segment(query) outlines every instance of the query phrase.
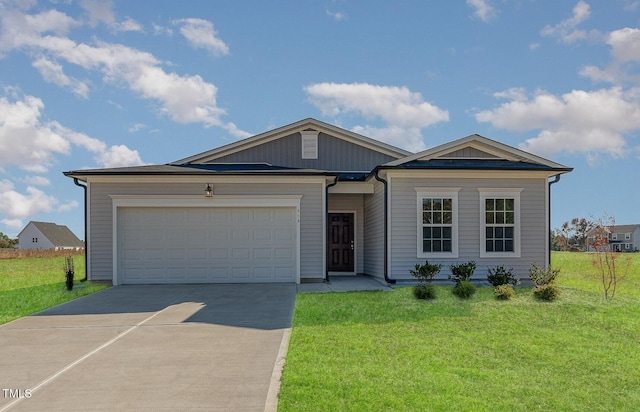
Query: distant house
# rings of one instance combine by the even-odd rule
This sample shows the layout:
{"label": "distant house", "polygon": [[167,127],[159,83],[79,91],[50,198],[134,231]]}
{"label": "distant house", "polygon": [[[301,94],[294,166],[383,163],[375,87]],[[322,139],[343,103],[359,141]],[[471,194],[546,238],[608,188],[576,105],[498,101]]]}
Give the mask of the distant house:
{"label": "distant house", "polygon": [[[608,246],[609,250],[612,250],[624,252],[634,252],[640,250],[640,224],[634,224],[630,225],[616,225],[608,228],[609,234],[609,242]],[[593,230],[587,235],[588,251],[592,252],[595,250],[591,245],[594,240]]]}
{"label": "distant house", "polygon": [[56,250],[71,249],[80,249],[84,248],[84,243],[66,226],[53,223],[30,221],[18,235],[19,248],[24,250],[29,249],[36,249],[47,250],[52,249]]}

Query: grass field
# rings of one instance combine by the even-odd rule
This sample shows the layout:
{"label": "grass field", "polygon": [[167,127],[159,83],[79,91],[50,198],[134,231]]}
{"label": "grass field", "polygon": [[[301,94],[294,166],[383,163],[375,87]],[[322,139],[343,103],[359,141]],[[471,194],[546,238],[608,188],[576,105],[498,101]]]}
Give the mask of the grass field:
{"label": "grass field", "polygon": [[66,291],[64,269],[65,257],[70,254],[66,252],[34,252],[26,255],[31,257],[24,257],[11,253],[5,252],[0,259],[0,324],[6,323],[17,318],[31,314],[70,300],[104,289],[108,286],[79,281],[85,276],[84,261],[84,255],[73,255],[75,272],[74,290]]}
{"label": "grass field", "polygon": [[562,268],[560,282],[563,287],[560,300],[552,303],[533,300],[530,288],[518,288],[516,297],[509,301],[496,301],[491,288],[482,288],[470,301],[462,301],[451,295],[451,287],[437,286],[438,298],[434,301],[419,301],[413,297],[411,288],[399,288],[392,292],[364,292],[298,295],[291,339],[283,376],[278,411],[443,410],[500,410],[625,411],[640,410],[640,303],[638,299],[638,254],[633,255],[632,269],[614,301],[604,301],[585,254],[554,254],[552,262]]}

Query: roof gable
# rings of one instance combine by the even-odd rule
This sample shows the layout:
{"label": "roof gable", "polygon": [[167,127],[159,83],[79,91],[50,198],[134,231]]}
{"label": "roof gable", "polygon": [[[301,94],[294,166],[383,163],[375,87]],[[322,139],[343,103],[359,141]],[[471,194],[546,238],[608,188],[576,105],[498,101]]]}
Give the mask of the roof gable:
{"label": "roof gable", "polygon": [[399,166],[419,162],[446,161],[472,161],[477,165],[484,161],[493,164],[497,161],[509,162],[513,164],[519,163],[539,166],[557,169],[565,169],[569,172],[570,168],[560,164],[507,145],[498,142],[476,134],[469,136],[431,148],[421,152],[388,163],[384,166]]}
{"label": "roof gable", "polygon": [[[353,157],[363,158],[358,169],[371,169],[377,165],[407,156],[410,152],[332,125],[314,119],[308,118],[292,124],[285,126],[183,159],[170,163],[174,165],[225,163],[269,163],[277,166],[301,168],[311,168],[327,170],[354,170]],[[305,157],[306,152],[302,145],[303,135],[308,137],[312,131],[317,132],[318,141],[317,156]],[[339,161],[336,154],[349,154]],[[326,168],[329,158],[333,159]],[[323,153],[326,159],[322,159]]]}
{"label": "roof gable", "polygon": [[83,243],[67,226],[55,224],[56,223],[30,221],[20,233],[18,237],[31,225],[38,229],[54,246],[67,246],[84,247]]}

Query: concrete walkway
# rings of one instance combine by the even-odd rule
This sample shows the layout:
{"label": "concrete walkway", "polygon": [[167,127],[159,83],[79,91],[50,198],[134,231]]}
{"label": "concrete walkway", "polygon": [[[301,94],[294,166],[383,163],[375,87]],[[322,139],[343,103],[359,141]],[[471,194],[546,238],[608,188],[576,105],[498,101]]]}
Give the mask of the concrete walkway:
{"label": "concrete walkway", "polygon": [[118,286],[0,326],[0,411],[175,411],[179,410],[252,411],[275,410],[281,370],[288,342],[296,292],[295,284],[261,284],[257,285],[204,285]]}
{"label": "concrete walkway", "polygon": [[391,291],[392,288],[381,282],[371,277],[358,275],[360,276],[331,276],[328,283],[327,282],[319,283],[303,283],[298,285],[298,292],[301,293],[338,292],[361,291]]}

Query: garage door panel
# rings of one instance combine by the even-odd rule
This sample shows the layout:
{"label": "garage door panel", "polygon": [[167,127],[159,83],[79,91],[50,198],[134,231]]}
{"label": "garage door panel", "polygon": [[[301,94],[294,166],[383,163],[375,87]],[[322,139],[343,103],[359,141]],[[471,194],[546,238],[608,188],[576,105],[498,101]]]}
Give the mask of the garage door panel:
{"label": "garage door panel", "polygon": [[156,283],[257,282],[296,281],[297,263],[296,255],[297,223],[295,208],[121,208],[118,217],[118,266],[122,283]]}

